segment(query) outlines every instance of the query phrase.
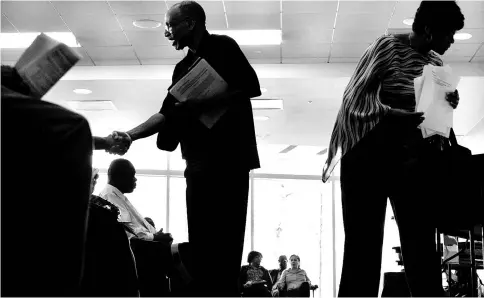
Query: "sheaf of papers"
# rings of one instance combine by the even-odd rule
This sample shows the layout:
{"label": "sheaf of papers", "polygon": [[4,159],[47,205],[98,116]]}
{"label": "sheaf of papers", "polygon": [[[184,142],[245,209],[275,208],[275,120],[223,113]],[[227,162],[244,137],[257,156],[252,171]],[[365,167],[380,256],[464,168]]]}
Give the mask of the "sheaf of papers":
{"label": "sheaf of papers", "polygon": [[446,99],[446,92],[454,92],[461,78],[453,74],[451,69],[448,65],[441,67],[428,64],[424,67],[422,76],[414,79],[414,83],[416,103],[416,112],[424,112],[425,119],[420,126],[424,138],[437,134],[448,138],[450,134],[450,129],[453,125],[453,109],[449,104]]}
{"label": "sheaf of papers", "polygon": [[15,67],[19,74],[29,86],[32,94],[40,98],[44,96],[82,57],[74,51],[64,44],[42,33],[41,33],[23,53],[15,65]]}
{"label": "sheaf of papers", "polygon": [[[206,60],[202,58],[198,58],[186,74],[173,85],[169,89],[169,91],[178,101],[183,102],[189,99],[202,101],[225,93],[228,89],[228,85],[222,77],[210,66]],[[211,128],[226,111],[228,108],[225,106],[221,106],[203,113],[199,119],[206,127]]]}

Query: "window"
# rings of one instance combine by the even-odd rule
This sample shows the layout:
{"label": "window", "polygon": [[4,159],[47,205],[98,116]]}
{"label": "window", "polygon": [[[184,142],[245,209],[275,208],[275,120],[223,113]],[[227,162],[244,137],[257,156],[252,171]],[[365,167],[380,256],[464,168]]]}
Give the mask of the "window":
{"label": "window", "polygon": [[[157,230],[166,227],[166,176],[153,176],[136,174],[137,182],[137,186],[133,193],[125,194],[125,195],[142,216],[152,218],[155,224]],[[103,190],[107,183],[107,173],[99,173],[99,177],[95,189],[94,194],[98,195]]]}
{"label": "window", "polygon": [[285,254],[288,258],[293,254],[298,254],[301,260],[301,268],[305,270],[313,283],[319,284],[321,255],[320,247],[321,243],[321,198],[320,181],[310,180],[296,180],[254,179],[254,240],[253,247],[264,255],[263,266],[269,269],[278,268],[278,257]]}

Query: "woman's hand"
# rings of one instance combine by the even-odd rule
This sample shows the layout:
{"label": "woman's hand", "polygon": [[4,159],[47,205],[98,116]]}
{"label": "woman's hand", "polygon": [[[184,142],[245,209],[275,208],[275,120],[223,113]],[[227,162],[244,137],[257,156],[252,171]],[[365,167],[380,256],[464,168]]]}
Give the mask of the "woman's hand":
{"label": "woman's hand", "polygon": [[251,286],[252,286],[252,281],[247,281],[243,286],[245,287],[243,288],[247,288]]}
{"label": "woman's hand", "polygon": [[450,92],[446,93],[446,98],[445,98],[449,103],[453,109],[456,109],[458,105],[459,101],[459,94],[457,88],[454,92]]}
{"label": "woman's hand", "polygon": [[390,109],[389,113],[388,111],[388,116],[392,117],[392,119],[397,121],[400,124],[407,124],[407,125],[412,127],[416,127],[422,123],[425,119],[424,114],[423,112],[409,112],[404,110],[398,109]]}

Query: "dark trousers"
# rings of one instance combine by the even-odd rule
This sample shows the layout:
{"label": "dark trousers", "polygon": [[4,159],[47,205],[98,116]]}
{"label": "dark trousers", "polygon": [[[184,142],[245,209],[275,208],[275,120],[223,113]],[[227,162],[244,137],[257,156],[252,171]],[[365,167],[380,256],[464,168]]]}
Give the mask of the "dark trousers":
{"label": "dark trousers", "polygon": [[338,295],[342,297],[353,296],[378,296],[381,266],[383,237],[387,198],[390,200],[399,230],[403,261],[408,285],[412,296],[441,296],[442,292],[439,256],[436,251],[435,236],[435,225],[432,221],[432,193],[426,193],[426,188],[418,183],[429,174],[424,171],[429,168],[425,166],[418,167],[419,160],[431,160],[424,158],[432,155],[423,142],[418,130],[406,130],[386,121],[382,121],[348,153],[341,160],[341,186],[345,240],[343,265]]}
{"label": "dark trousers", "polygon": [[308,282],[303,282],[298,288],[289,290],[287,292],[287,297],[310,297],[310,287]]}
{"label": "dark trousers", "polygon": [[240,296],[237,283],[242,259],[248,200],[249,176],[249,170],[212,170],[201,173],[185,173],[187,186],[186,194],[189,240],[192,251],[192,258],[194,283],[191,289],[193,296]]}

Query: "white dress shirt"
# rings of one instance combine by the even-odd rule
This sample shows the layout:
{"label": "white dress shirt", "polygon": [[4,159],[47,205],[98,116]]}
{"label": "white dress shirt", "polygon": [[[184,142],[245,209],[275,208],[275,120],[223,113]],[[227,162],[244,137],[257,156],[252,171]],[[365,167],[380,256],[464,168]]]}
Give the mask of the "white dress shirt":
{"label": "white dress shirt", "polygon": [[[99,196],[104,199],[112,203],[119,208],[120,214],[118,218],[118,221],[123,223],[133,230],[137,237],[141,239],[148,240],[152,241],[156,232],[156,229],[144,219],[144,218],[129,201],[124,194],[115,187],[109,184],[107,184],[105,188],[100,192]],[[132,233],[127,232],[129,238],[133,237]]]}

